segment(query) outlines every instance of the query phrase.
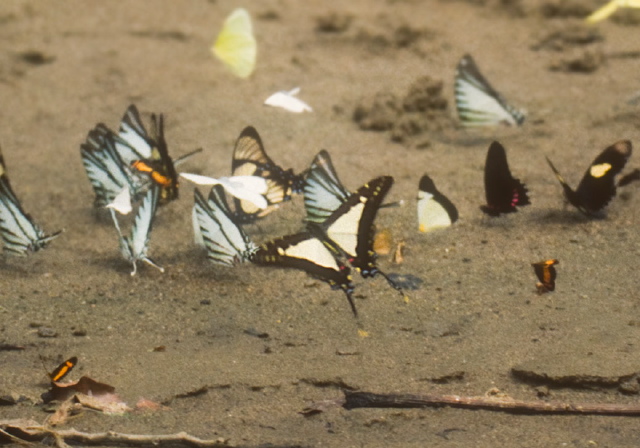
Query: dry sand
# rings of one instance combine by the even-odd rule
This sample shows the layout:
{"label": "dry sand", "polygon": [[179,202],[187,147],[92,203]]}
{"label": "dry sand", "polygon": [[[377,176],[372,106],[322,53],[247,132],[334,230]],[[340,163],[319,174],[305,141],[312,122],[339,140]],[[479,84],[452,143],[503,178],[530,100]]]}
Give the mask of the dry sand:
{"label": "dry sand", "polygon": [[[140,397],[167,403],[168,410],[116,417],[87,413],[68,425],[87,431],[113,430],[132,433],[187,432],[205,438],[223,438],[235,445],[458,447],[638,447],[638,420],[618,417],[532,416],[450,409],[422,410],[333,409],[310,418],[298,414],[310,401],[340,397],[340,387],[374,391],[482,395],[494,388],[518,399],[627,403],[637,401],[640,323],[638,281],[640,195],[634,183],[612,202],[605,220],[586,220],[574,209],[564,207],[560,187],[542,157],[548,155],[574,186],[601,149],[622,138],[638,143],[640,106],[625,103],[640,88],[639,29],[633,14],[621,14],[589,31],[580,28],[581,19],[601,1],[406,1],[299,2],[288,0],[253,2],[156,0],[143,2],[15,0],[0,4],[0,89],[2,101],[0,139],[13,185],[24,206],[47,231],[66,230],[48,249],[25,259],[7,257],[0,264],[0,343],[25,345],[23,351],[0,351],[1,392],[22,394],[31,400],[0,409],[0,418],[32,417],[42,422],[46,415],[36,404],[46,385],[40,354],[49,368],[74,354],[80,361],[71,379],[85,374],[115,386],[122,398],[133,405]],[[418,276],[423,282],[406,303],[383,279],[356,280],[360,320],[353,319],[343,294],[298,272],[248,266],[226,269],[211,265],[191,241],[192,185],[182,185],[181,200],[160,209],[149,252],[166,270],[165,275],[145,265],[134,279],[129,276],[130,267],[119,255],[115,231],[108,221],[96,221],[92,191],[79,157],[79,146],[96,122],[115,128],[126,107],[134,101],[143,113],[164,112],[167,139],[174,156],[200,146],[205,152],[184,165],[183,170],[217,176],[229,174],[232,145],[244,125],[257,127],[273,160],[301,172],[320,149],[328,149],[346,186],[353,190],[374,176],[389,174],[396,179],[388,200],[406,200],[406,207],[382,210],[376,223],[406,242],[405,263],[395,266],[387,256],[379,260],[382,270]],[[454,117],[452,90],[454,67],[463,53],[471,53],[488,79],[515,105],[529,110],[523,127],[466,131],[449,122],[395,144],[389,132],[363,132],[351,118],[356,107],[381,92],[401,97],[423,75],[443,81],[449,116]],[[482,215],[484,157],[493,138],[505,144],[512,172],[528,185],[533,203],[516,214],[492,220]],[[208,51],[225,16],[237,6],[245,6],[253,16],[259,51],[257,70],[248,81],[236,79]],[[429,235],[416,232],[415,201],[418,179],[427,172],[458,207],[462,219],[448,230]],[[302,203],[299,197],[249,231],[258,242],[301,229]],[[295,115],[261,105],[269,94],[298,86],[314,113]],[[557,291],[538,297],[531,263],[546,258],[559,258]],[[550,378],[552,385],[527,382],[511,374],[513,368]],[[57,337],[39,337],[38,326],[54,328]],[[368,330],[370,337],[359,337],[358,327]]]}

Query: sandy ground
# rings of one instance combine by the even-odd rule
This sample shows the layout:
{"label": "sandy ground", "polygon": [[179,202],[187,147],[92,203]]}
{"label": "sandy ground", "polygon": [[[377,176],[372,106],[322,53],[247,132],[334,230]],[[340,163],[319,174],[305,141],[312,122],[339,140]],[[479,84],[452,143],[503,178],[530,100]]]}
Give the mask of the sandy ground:
{"label": "sandy ground", "polygon": [[[617,417],[536,416],[450,409],[422,410],[335,409],[307,418],[298,413],[312,401],[340,397],[342,387],[371,391],[483,395],[493,388],[518,399],[625,403],[638,401],[640,321],[637,271],[640,237],[636,230],[640,214],[639,186],[632,184],[609,206],[607,219],[590,221],[562,203],[561,189],[542,157],[547,154],[574,186],[598,152],[620,138],[637,142],[640,108],[626,102],[640,87],[639,40],[633,15],[623,14],[590,30],[580,29],[580,18],[601,2],[457,1],[300,2],[283,0],[244,3],[196,0],[8,2],[0,4],[0,139],[13,185],[24,206],[47,231],[66,230],[48,249],[25,259],[7,257],[0,264],[0,343],[24,345],[23,351],[0,351],[1,391],[29,398],[18,405],[0,407],[0,418],[47,417],[37,402],[46,388],[46,369],[75,354],[80,361],[71,378],[87,375],[115,386],[121,397],[132,405],[141,397],[166,403],[167,410],[115,417],[86,413],[68,424],[80,430],[140,433],[187,432],[205,438],[224,438],[234,445],[458,447],[637,447],[637,419]],[[132,101],[145,113],[164,112],[169,150],[175,155],[203,146],[203,154],[185,164],[183,170],[217,176],[229,174],[232,145],[244,125],[257,127],[273,160],[301,172],[320,149],[328,149],[347,187],[354,190],[374,176],[389,174],[396,179],[388,200],[406,200],[406,207],[381,211],[377,223],[407,243],[404,264],[381,258],[381,269],[423,279],[407,303],[381,279],[356,281],[360,319],[355,321],[342,294],[298,272],[248,266],[226,269],[211,265],[191,241],[192,186],[183,184],[181,200],[160,209],[149,252],[167,270],[164,275],[145,265],[134,279],[119,252],[112,224],[96,220],[92,192],[79,157],[79,145],[98,121],[114,128]],[[453,72],[458,59],[472,53],[484,73],[513,104],[529,111],[523,127],[470,131],[458,128],[454,119],[396,144],[389,132],[363,132],[352,119],[355,108],[381,92],[402,98],[414,82],[425,75],[442,82],[448,117],[453,117]],[[516,214],[492,220],[482,215],[484,158],[493,138],[505,144],[512,172],[527,184],[533,204]],[[256,73],[247,82],[231,76],[208,50],[225,16],[238,5],[246,7],[253,16],[260,53]],[[419,235],[414,208],[418,179],[427,172],[458,207],[462,219],[447,231]],[[304,211],[299,197],[248,231],[258,242],[299,230]],[[261,105],[269,94],[298,86],[314,113],[295,115]],[[557,291],[538,297],[531,261],[559,258]],[[534,384],[512,374],[513,368],[548,379]],[[56,337],[41,337],[43,327],[54,329]],[[369,331],[369,337],[359,337],[358,327]]]}

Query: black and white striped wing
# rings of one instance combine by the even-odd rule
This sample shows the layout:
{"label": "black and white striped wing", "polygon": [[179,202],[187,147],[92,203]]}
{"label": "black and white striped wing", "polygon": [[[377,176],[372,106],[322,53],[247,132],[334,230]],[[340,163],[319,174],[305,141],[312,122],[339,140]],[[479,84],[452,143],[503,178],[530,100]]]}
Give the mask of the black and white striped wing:
{"label": "black and white striped wing", "polygon": [[152,159],[155,144],[149,136],[143,124],[138,110],[135,105],[130,105],[122,118],[118,134],[120,138],[116,144],[116,148],[123,161],[128,165],[137,160],[147,160]]}
{"label": "black and white striped wing", "polygon": [[523,112],[509,105],[499,93],[492,87],[479,70],[471,55],[465,55],[460,61],[457,67],[455,79],[455,98],[459,119],[464,126],[487,126],[503,124],[514,126],[520,125],[524,122],[525,116]]}
{"label": "black and white striped wing", "polygon": [[351,194],[341,183],[334,168],[330,157],[327,151],[323,150],[317,154],[312,163],[307,175],[304,186],[304,200],[307,217],[308,222],[322,223],[337,209],[348,199]]}
{"label": "black and white striped wing", "polygon": [[20,204],[11,187],[6,171],[6,166],[0,150],[0,231],[4,244],[4,250],[17,255],[26,255],[30,252],[34,252],[43,248],[53,239],[59,235],[61,230],[51,235],[46,235],[42,229],[34,223],[29,214],[25,213]]}
{"label": "black and white striped wing", "polygon": [[118,136],[114,134],[103,125],[99,125],[89,132],[86,142],[81,145],[81,155],[84,167],[96,195],[96,206],[102,207],[112,202],[117,195],[127,186],[132,196],[136,200],[149,182],[144,182],[142,178],[134,174],[128,165],[123,161],[117,149],[118,142],[122,143]]}
{"label": "black and white striped wing", "polygon": [[214,185],[207,201],[198,190],[194,190],[195,202],[193,211],[194,229],[197,241],[201,238],[203,244],[207,249],[208,257],[213,263],[231,266],[247,261],[250,254],[255,250],[255,246],[242,229],[232,219],[232,214],[228,207],[225,197],[224,188],[220,185]]}

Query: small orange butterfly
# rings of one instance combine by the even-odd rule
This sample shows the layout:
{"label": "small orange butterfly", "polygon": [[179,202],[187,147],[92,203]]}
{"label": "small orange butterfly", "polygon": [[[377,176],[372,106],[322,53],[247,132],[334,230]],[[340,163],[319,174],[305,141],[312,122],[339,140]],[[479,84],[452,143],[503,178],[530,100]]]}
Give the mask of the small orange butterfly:
{"label": "small orange butterfly", "polygon": [[531,263],[539,280],[536,284],[538,293],[541,294],[554,291],[555,287],[555,281],[557,274],[554,265],[560,262],[556,259],[548,259],[550,260],[545,260],[535,263]]}

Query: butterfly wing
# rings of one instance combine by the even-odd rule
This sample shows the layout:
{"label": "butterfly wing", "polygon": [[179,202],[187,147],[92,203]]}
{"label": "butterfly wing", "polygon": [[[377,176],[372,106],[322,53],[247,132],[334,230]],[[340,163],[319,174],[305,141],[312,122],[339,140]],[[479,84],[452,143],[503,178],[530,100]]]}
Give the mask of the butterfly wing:
{"label": "butterfly wing", "polygon": [[490,146],[487,154],[484,177],[486,198],[487,204],[481,206],[481,210],[491,216],[498,216],[503,213],[511,213],[517,211],[517,206],[522,206],[530,204],[526,186],[518,179],[514,178],[511,174],[507,161],[505,149],[500,143],[494,141]]}
{"label": "butterfly wing", "polygon": [[448,198],[438,191],[433,181],[427,174],[420,179],[417,205],[419,229],[420,232],[428,232],[450,226],[458,219],[458,212],[456,207]]}
{"label": "butterfly wing", "polygon": [[589,215],[594,215],[599,213],[611,200],[616,194],[616,185],[615,178],[623,169],[632,152],[632,146],[630,141],[626,140],[621,140],[608,147],[599,154],[592,163],[586,172],[576,190],[575,189],[576,200],[580,205],[576,206],[582,211]]}
{"label": "butterfly wing", "polygon": [[473,58],[469,55],[465,55],[460,61],[457,67],[455,79],[455,96],[458,115],[462,124],[466,126],[477,126],[498,125],[504,123],[514,126],[522,124],[525,118],[524,114],[507,103],[502,97],[490,84],[480,72]]}
{"label": "butterfly wing", "polygon": [[90,131],[85,142],[81,146],[81,155],[84,167],[96,195],[95,206],[100,207],[105,206],[113,201],[126,186],[135,200],[146,186],[145,182],[133,173],[129,167],[122,159],[119,152],[116,148],[121,139],[100,123],[97,127]]}
{"label": "butterfly wing", "polygon": [[328,152],[322,149],[315,157],[307,174],[303,190],[305,207],[308,222],[322,223],[337,209],[348,199],[351,194],[341,183],[335,170]]}
{"label": "butterfly wing", "polygon": [[25,255],[30,252],[34,252],[43,248],[53,239],[59,235],[61,231],[56,232],[50,235],[46,235],[42,229],[34,223],[30,215],[24,212],[16,196],[11,187],[6,170],[6,166],[0,150],[0,233],[4,242],[4,250],[16,255]]}
{"label": "butterfly wing", "polygon": [[232,266],[245,261],[256,248],[242,229],[233,220],[232,213],[227,204],[223,187],[215,184],[210,193],[207,201],[198,190],[194,190],[195,202],[193,213],[193,223],[197,241],[201,237],[203,245],[207,248],[208,257],[213,263]]}
{"label": "butterfly wing", "polygon": [[121,121],[118,135],[121,139],[116,142],[116,148],[122,159],[127,166],[137,160],[146,159],[152,159],[155,144],[150,138],[145,128],[141,119],[140,114],[136,106],[132,104],[126,110]]}
{"label": "butterfly wing", "polygon": [[77,357],[73,356],[62,363],[52,371],[49,375],[52,382],[59,382],[67,376],[76,365],[78,361]]}
{"label": "butterfly wing", "polygon": [[231,13],[224,22],[223,27],[218,36],[211,50],[217,58],[221,60],[235,75],[241,78],[247,78],[254,72],[256,61],[257,47],[253,32],[251,19],[247,11],[242,8],[238,8]]}
{"label": "butterfly wing", "polygon": [[308,232],[303,232],[298,234],[287,236],[273,240],[261,246],[251,257],[252,262],[259,265],[298,269],[303,271],[314,277],[328,283],[333,289],[342,289],[347,297],[354,316],[358,315],[352,296],[354,288],[352,282],[349,268],[339,261],[323,242]]}
{"label": "butterfly wing", "polygon": [[269,206],[265,209],[261,209],[250,201],[234,200],[234,207],[236,216],[240,222],[251,222],[271,212],[282,202],[290,200],[292,194],[302,191],[304,177],[295,175],[289,170],[285,171],[271,160],[266,153],[260,137],[255,128],[249,126],[242,131],[235,145],[232,162],[232,176],[256,176],[263,177],[267,183],[267,191],[265,195]]}

